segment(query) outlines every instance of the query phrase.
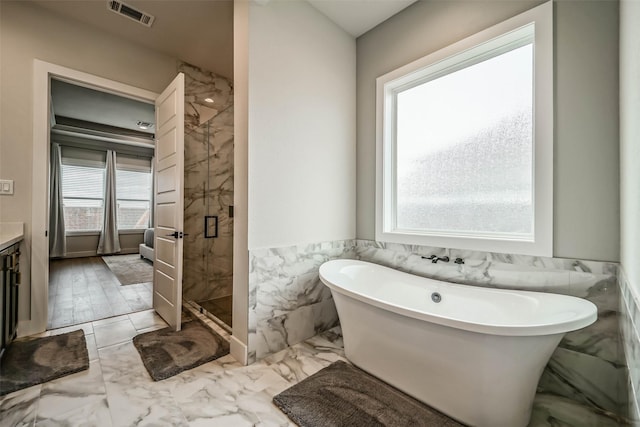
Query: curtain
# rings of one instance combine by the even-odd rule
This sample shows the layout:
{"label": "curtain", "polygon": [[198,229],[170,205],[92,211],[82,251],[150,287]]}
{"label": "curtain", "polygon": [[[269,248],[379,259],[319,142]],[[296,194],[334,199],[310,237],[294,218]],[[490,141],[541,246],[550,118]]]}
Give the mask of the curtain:
{"label": "curtain", "polygon": [[116,152],[112,150],[108,150],[106,160],[105,194],[104,203],[104,220],[97,250],[97,254],[108,254],[120,252],[121,249],[119,239],[117,221],[116,177]]}
{"label": "curtain", "polygon": [[61,149],[59,144],[52,144],[51,149],[50,176],[50,207],[49,230],[49,249],[50,257],[63,257],[66,253],[66,244],[62,186],[62,164]]}

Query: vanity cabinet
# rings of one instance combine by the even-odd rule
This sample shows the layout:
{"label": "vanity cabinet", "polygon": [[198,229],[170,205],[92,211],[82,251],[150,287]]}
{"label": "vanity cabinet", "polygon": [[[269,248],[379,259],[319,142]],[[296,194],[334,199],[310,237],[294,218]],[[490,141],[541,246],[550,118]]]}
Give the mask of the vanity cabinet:
{"label": "vanity cabinet", "polygon": [[6,348],[16,336],[17,325],[18,321],[18,292],[20,281],[20,269],[19,256],[20,258],[19,242],[0,252],[0,306],[1,310],[0,317],[0,357],[3,355]]}

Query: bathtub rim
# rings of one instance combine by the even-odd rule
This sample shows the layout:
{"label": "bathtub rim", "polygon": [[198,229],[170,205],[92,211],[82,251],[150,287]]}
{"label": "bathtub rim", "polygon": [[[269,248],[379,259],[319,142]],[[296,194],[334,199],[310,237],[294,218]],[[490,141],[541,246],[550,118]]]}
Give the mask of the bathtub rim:
{"label": "bathtub rim", "polygon": [[[378,264],[359,260],[336,259],[325,262],[319,267],[319,275],[321,280],[330,290],[382,309],[416,319],[462,330],[490,335],[507,336],[534,336],[562,334],[584,328],[594,323],[597,319],[597,307],[591,302],[585,299],[573,296],[543,292],[530,291],[511,289],[499,289],[452,283],[420,276],[398,270]],[[582,307],[582,315],[555,323],[516,324],[512,325],[485,323],[476,323],[420,311],[390,303],[364,294],[347,289],[327,278],[326,271],[337,264],[358,264],[392,271],[394,274],[411,276],[415,278],[435,281],[445,287],[450,286],[454,288],[469,287],[489,293],[516,293],[531,296],[542,294],[548,295],[562,299],[572,299]]]}

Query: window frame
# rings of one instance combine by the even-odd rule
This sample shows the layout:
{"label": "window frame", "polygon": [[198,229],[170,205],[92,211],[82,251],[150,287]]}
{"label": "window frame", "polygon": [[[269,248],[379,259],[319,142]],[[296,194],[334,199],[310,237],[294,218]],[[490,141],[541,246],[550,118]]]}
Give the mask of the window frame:
{"label": "window frame", "polygon": [[[105,200],[104,189],[106,178],[105,166],[88,161],[74,159],[66,163],[63,163],[61,173],[64,177],[65,171],[65,166],[70,166],[95,169],[102,171],[102,198],[81,196],[67,197],[64,196],[64,184],[63,187],[63,192],[62,199],[63,209],[67,208],[65,201],[70,200],[86,200],[99,201],[101,202],[102,216],[102,221],[104,221],[104,212]],[[97,229],[68,229],[65,222],[65,236],[90,235],[101,232],[101,227]]]}
{"label": "window frame", "polygon": [[[119,215],[120,205],[120,201],[140,201],[149,203],[149,210],[151,214],[153,211],[153,171],[151,167],[148,171],[142,168],[129,167],[120,165],[121,166],[116,165],[116,189],[118,186],[118,171],[125,171],[143,173],[148,173],[150,177],[150,192],[148,195],[148,199],[119,198],[116,193],[116,214]],[[118,228],[118,232],[132,232],[143,231],[150,227],[152,222],[150,217],[145,228]],[[151,163],[153,161],[150,159]]]}
{"label": "window frame", "polygon": [[[377,78],[376,83],[376,203],[375,238],[379,241],[429,246],[542,256],[552,256],[553,248],[553,18],[553,2],[548,2],[426,56]],[[516,44],[530,26],[534,27],[534,78],[533,106],[534,118],[533,141],[533,200],[534,208],[533,239],[495,234],[430,232],[395,229],[395,125],[396,116],[395,95],[399,90],[409,88],[479,62],[503,46]]]}

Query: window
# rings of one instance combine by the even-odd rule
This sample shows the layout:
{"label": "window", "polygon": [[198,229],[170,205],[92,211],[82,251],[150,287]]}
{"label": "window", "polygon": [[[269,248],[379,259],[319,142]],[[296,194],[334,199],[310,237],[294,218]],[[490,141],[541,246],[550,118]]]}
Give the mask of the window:
{"label": "window", "polygon": [[116,191],[118,211],[118,228],[122,230],[127,229],[146,229],[149,225],[151,190],[151,181],[152,177],[150,172],[146,172],[116,169]]}
{"label": "window", "polygon": [[64,215],[65,227],[67,231],[97,231],[101,230],[103,223],[104,195],[104,186],[105,172],[104,167],[96,167],[62,164],[62,184]]}
{"label": "window", "polygon": [[[101,231],[103,227],[106,171],[106,151],[89,149],[73,146],[62,146],[62,185],[65,226],[67,232]],[[116,196],[118,223],[118,230],[148,229],[150,222],[150,209],[152,194],[152,177],[151,158],[146,155],[131,155],[118,153],[116,157]]]}
{"label": "window", "polygon": [[551,3],[538,7],[469,38],[378,78],[378,145],[376,239],[384,241],[456,248],[550,256],[552,243],[552,139],[553,99],[552,82]]}

